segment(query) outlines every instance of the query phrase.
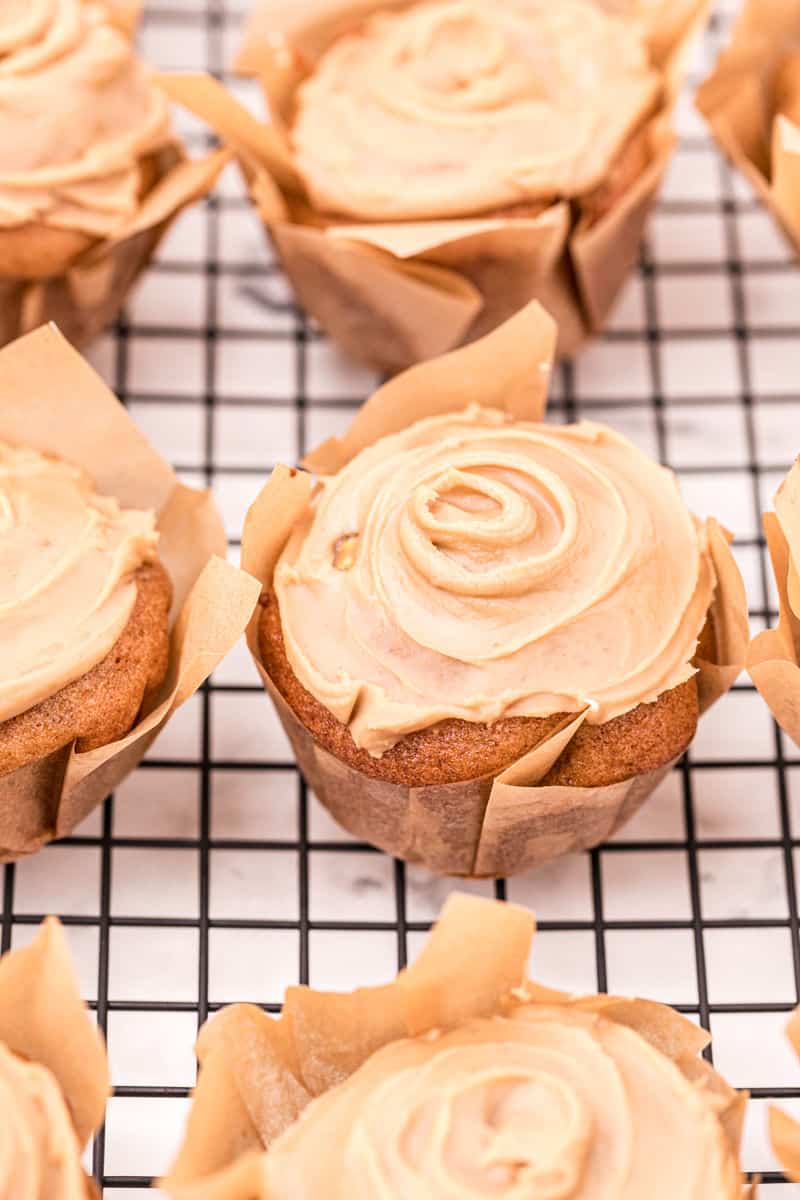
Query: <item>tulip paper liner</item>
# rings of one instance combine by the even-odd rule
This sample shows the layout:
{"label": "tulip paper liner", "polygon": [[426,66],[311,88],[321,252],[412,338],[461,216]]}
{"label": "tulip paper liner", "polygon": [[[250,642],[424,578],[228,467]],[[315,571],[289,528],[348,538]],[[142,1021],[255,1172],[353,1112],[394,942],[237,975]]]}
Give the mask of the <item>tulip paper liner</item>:
{"label": "tulip paper liner", "polygon": [[654,30],[651,57],[664,78],[662,100],[646,123],[649,163],[607,214],[593,222],[579,204],[559,200],[534,218],[498,216],[387,223],[329,221],[311,209],[295,168],[286,132],[297,87],[333,39],[377,10],[399,7],[396,0],[325,0],[301,7],[273,0],[257,5],[238,62],[241,72],[259,76],[273,120],[262,126],[220,86],[202,76],[174,75],[161,78],[169,95],[207,121],[240,156],[255,205],[270,234],[300,303],[348,352],[381,370],[393,372],[483,336],[534,298],[541,300],[559,321],[561,353],[569,353],[601,328],[636,259],[643,229],[655,200],[675,143],[671,123],[692,39],[708,18],[710,0],[694,0],[680,24],[670,21],[669,45]]}
{"label": "tulip paper liner", "polygon": [[779,596],[779,623],[776,629],[763,631],[753,639],[747,653],[747,669],[754,683],[781,727],[800,747],[800,460],[798,460],[779,489],[775,499],[775,512],[764,513],[764,527]]}
{"label": "tulip paper liner", "polygon": [[[422,863],[442,875],[506,876],[605,841],[631,817],[669,771],[669,766],[604,787],[539,786],[582,722],[586,713],[570,716],[562,727],[499,775],[445,785],[411,788],[370,778],[329,753],[317,743],[279,693],[258,654],[258,612],[248,628],[248,642],[266,688],[274,702],[301,769],[317,797],[349,832],[400,858]],[[518,419],[543,419],[555,340],[555,324],[535,301],[498,329],[469,346],[413,368],[385,384],[364,405],[345,434],[324,443],[307,456],[304,465],[318,474],[334,474],[364,447],[423,418],[463,409],[471,403],[497,408]],[[717,585],[710,612],[717,642],[717,661],[697,662],[700,706],[703,712],[730,687],[743,667],[749,637],[745,591],[722,528],[711,520],[709,528]],[[312,491],[312,475],[278,466],[249,511],[242,540],[242,565],[268,589],[280,554],[294,524],[308,508]]]}
{"label": "tulip paper liner", "polygon": [[162,1187],[176,1200],[270,1200],[262,1170],[263,1152],[296,1121],[309,1102],[346,1080],[378,1050],[401,1039],[454,1029],[473,1019],[504,1015],[521,1003],[563,1006],[599,1015],[606,1020],[628,1026],[677,1065],[698,1088],[712,1094],[719,1117],[734,1154],[738,1154],[747,1095],[736,1092],[698,1055],[710,1040],[706,1032],[670,1008],[654,1002],[599,995],[579,998],[526,982],[526,971],[535,924],[532,914],[515,906],[458,893],[451,896],[419,956],[388,985],[358,989],[350,994],[323,993],[306,987],[289,987],[279,1020],[252,1005],[240,1004],[223,1009],[201,1029],[197,1049],[201,1067],[183,1145]]}
{"label": "tulip paper liner", "polygon": [[722,52],[711,74],[699,90],[696,103],[719,145],[750,183],[776,219],[796,250],[800,253],[800,126],[776,110],[775,79],[783,58],[800,44],[800,9],[794,0],[747,0],[735,25],[729,46]]}
{"label": "tulip paper liner", "polygon": [[[102,1124],[110,1088],[109,1070],[103,1038],[83,1003],[65,936],[59,921],[48,917],[29,946],[11,951],[0,959],[0,1043],[18,1056],[47,1068],[58,1083],[74,1125],[78,1144],[83,1147]],[[87,1192],[97,1195],[91,1182],[87,1178]]]}
{"label": "tulip paper liner", "polygon": [[99,748],[78,754],[73,743],[0,777],[0,861],[10,861],[35,851],[52,838],[65,836],[99,804],[138,763],[168,718],[201,684],[242,635],[258,600],[258,582],[223,560],[227,546],[222,520],[211,494],[181,485],[171,468],[150,445],[104,382],[53,326],[45,326],[0,350],[0,440],[56,455],[87,470],[99,492],[114,496],[124,506],[155,510],[160,537],[159,554],[173,584],[169,662],[166,679],[149,706],[126,736]]}

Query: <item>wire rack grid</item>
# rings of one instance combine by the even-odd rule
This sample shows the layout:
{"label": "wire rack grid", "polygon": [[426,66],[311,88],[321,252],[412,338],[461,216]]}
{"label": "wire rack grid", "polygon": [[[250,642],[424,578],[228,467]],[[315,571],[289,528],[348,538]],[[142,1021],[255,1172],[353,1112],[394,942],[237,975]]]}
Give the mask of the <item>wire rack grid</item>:
{"label": "wire rack grid", "polygon": [[[277,1012],[285,985],[299,981],[333,989],[386,980],[414,954],[452,885],[358,844],[331,822],[307,791],[242,646],[166,728],[140,769],[70,838],[3,872],[1,949],[27,942],[45,913],[58,912],[67,928],[86,996],[108,1038],[114,1087],[106,1124],[88,1159],[109,1198],[132,1200],[167,1166],[177,1146],[195,1073],[192,1045],[198,1024],[227,1001],[250,1000]],[[467,885],[533,907],[540,920],[531,969],[539,980],[569,989],[640,994],[671,1003],[712,1030],[716,1066],[753,1096],[744,1145],[744,1169],[763,1173],[768,1200],[800,1196],[777,1172],[764,1131],[769,1101],[800,1113],[800,1071],[782,1035],[787,1015],[800,998],[800,940],[796,881],[800,832],[800,754],[778,731],[752,687],[744,681],[705,718],[695,744],[640,815],[608,847],[505,882]],[[719,516],[733,531],[757,629],[776,614],[759,517],[800,443],[796,358],[800,320],[800,274],[769,219],[715,151],[687,98],[679,113],[681,143],[636,272],[603,339],[557,372],[550,412],[556,422],[588,417],[609,422],[677,471],[691,508]],[[227,523],[234,559],[245,509],[275,461],[296,461],[306,447],[341,429],[378,380],[345,360],[297,311],[232,170],[211,199],[183,215],[117,326],[89,355],[144,429],[187,481],[214,486]],[[244,16],[242,0],[150,0],[142,34],[143,52],[160,67],[212,70],[248,99],[253,91],[227,74]],[[695,80],[708,69],[730,24],[732,1],[719,6],[694,64]],[[202,147],[205,135],[192,121],[179,118],[188,140]]]}

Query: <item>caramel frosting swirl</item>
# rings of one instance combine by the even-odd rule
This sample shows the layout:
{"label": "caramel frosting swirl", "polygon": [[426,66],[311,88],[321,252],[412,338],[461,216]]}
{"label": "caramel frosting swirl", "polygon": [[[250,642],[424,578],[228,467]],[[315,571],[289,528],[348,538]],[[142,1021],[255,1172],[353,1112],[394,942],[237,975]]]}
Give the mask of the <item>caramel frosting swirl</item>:
{"label": "caramel frosting swirl", "polygon": [[682,502],[674,477],[609,428],[589,423],[563,427],[511,421],[500,411],[473,406],[463,411],[422,420],[362,451],[335,476],[323,478],[306,519],[295,527],[279,561],[274,577],[287,655],[300,682],[349,729],[357,745],[378,756],[407,733],[453,717],[487,724],[508,715],[537,717],[589,709],[585,720],[599,725],[673,688],[695,673],[691,663],[716,585],[706,527],[695,521]]}
{"label": "caramel frosting swirl", "polygon": [[86,1178],[82,1169],[80,1145],[62,1093],[54,1076],[46,1067],[20,1059],[0,1043],[0,1200],[87,1200]]}
{"label": "caramel frosting swirl", "polygon": [[508,1200],[670,1200],[732,1200],[740,1195],[740,1175],[712,1093],[690,1082],[677,1065],[631,1029],[593,1014],[562,1007],[523,1004],[508,1016],[473,1021],[455,1031],[396,1042],[375,1054],[349,1079],[320,1098],[272,1145],[264,1161],[265,1193],[273,1200],[303,1200],[319,1196],[374,1200],[476,1200],[486,1197]]}
{"label": "caramel frosting swirl", "polygon": [[140,160],[171,141],[166,97],[154,86],[125,36],[111,25],[104,5],[86,0],[4,0],[0,8],[0,228],[35,221],[100,236],[112,234],[137,210],[142,182]]}
{"label": "caramel frosting swirl", "polygon": [[0,722],[27,710],[86,673],[109,653],[130,617],[137,593],[132,574],[142,563],[154,557],[157,539],[153,512],[121,509],[115,499],[94,493],[90,479],[79,468],[28,449],[0,443]]}
{"label": "caramel frosting swirl", "polygon": [[656,101],[659,86],[637,25],[610,17],[589,0],[434,0],[397,12],[379,12],[331,45],[299,91],[292,138],[297,164],[316,208],[367,220],[449,217],[477,213],[526,201],[583,195],[602,182],[626,137]]}

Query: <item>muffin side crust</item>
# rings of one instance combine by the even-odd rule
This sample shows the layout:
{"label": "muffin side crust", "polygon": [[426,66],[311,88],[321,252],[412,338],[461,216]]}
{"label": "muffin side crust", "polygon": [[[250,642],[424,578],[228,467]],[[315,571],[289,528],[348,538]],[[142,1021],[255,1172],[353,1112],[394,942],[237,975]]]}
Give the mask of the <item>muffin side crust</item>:
{"label": "muffin side crust", "polygon": [[[278,603],[272,589],[263,595],[258,633],[260,658],[279,692],[318,743],[336,757],[369,777],[410,787],[452,784],[499,773],[573,719],[575,714],[557,714],[544,718],[516,717],[501,719],[489,725],[452,718],[407,735],[377,758],[356,746],[348,727],[334,717],[298,680],[286,656]],[[693,677],[657,698],[601,725],[582,725],[540,784],[593,787],[606,786],[664,766],[684,752],[695,734],[699,713],[697,684]],[[714,637],[708,621],[700,644],[704,649]]]}
{"label": "muffin side crust", "polygon": [[76,739],[79,752],[94,749],[125,735],[134,724],[145,698],[163,682],[167,669],[169,648],[168,619],[172,590],[169,576],[159,561],[141,565],[133,577],[137,586],[136,600],[129,621],[109,654],[87,673],[33,707],[0,724],[0,776],[46,756]]}

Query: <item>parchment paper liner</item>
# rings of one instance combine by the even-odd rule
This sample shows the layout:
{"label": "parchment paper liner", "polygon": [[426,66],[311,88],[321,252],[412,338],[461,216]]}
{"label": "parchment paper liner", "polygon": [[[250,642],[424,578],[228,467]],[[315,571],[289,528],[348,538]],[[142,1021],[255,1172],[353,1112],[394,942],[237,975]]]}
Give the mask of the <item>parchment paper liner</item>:
{"label": "parchment paper liner", "polygon": [[730,44],[720,55],[712,73],[698,91],[696,102],[719,145],[747,179],[774,216],[796,250],[800,253],[800,127],[783,115],[775,115],[774,77],[776,69],[787,53],[800,47],[800,9],[794,0],[747,0],[734,26]]}
{"label": "parchment paper liner", "polygon": [[205,119],[240,155],[254,203],[269,232],[300,303],[353,356],[391,373],[487,333],[533,298],[541,300],[559,321],[561,353],[569,353],[603,326],[619,290],[637,257],[642,231],[655,199],[675,142],[670,121],[684,75],[688,45],[708,16],[710,0],[697,0],[677,42],[659,51],[656,64],[664,76],[664,101],[646,124],[651,162],[606,216],[591,224],[578,205],[556,202],[536,218],[508,217],[378,223],[328,223],[308,206],[285,133],[304,64],[312,65],[335,36],[378,9],[401,7],[397,0],[321,0],[301,6],[265,0],[257,5],[236,65],[243,73],[259,76],[274,122],[262,126],[219,86],[202,77],[170,75],[162,80],[169,95]]}
{"label": "parchment paper liner", "polygon": [[168,673],[152,707],[123,738],[95,750],[77,754],[73,744],[0,778],[0,863],[34,852],[52,838],[65,836],[97,806],[138,763],[168,718],[201,684],[243,633],[258,598],[258,582],[224,561],[227,545],[222,521],[211,494],[184,486],[142,435],[119,402],[93,370],[52,325],[43,327],[0,350],[0,440],[54,453],[87,469],[100,492],[115,496],[123,506],[153,508],[158,515],[159,555],[173,582],[172,629]]}
{"label": "parchment paper liner", "polygon": [[[779,624],[775,630],[766,630],[755,637],[748,649],[746,666],[751,678],[781,727],[800,747],[800,565],[791,555],[789,542],[775,513],[767,511],[762,518],[773,567],[779,598]],[[790,530],[790,538],[794,546],[800,547],[800,458],[794,465],[782,487],[794,497],[794,508],[792,514],[785,510],[784,519],[794,520]]]}
{"label": "parchment paper liner", "polygon": [[432,1029],[451,1029],[471,1019],[503,1014],[521,1001],[577,1007],[632,1028],[679,1066],[686,1076],[718,1096],[721,1123],[737,1155],[747,1094],[737,1093],[697,1055],[710,1040],[708,1034],[670,1008],[653,1002],[604,996],[574,997],[524,981],[535,924],[532,914],[515,906],[457,893],[447,900],[439,921],[416,960],[389,985],[359,989],[349,994],[324,993],[304,987],[289,987],[279,1020],[268,1016],[253,1005],[239,1004],[223,1009],[201,1029],[197,1047],[201,1068],[182,1148],[162,1187],[177,1200],[268,1200],[261,1171],[261,1154],[312,1100],[346,1079],[380,1048],[399,1039],[418,1036]]}
{"label": "parchment paper liner", "polygon": [[[81,1147],[85,1145],[103,1122],[110,1088],[109,1070],[103,1038],[83,1003],[64,932],[57,918],[49,917],[41,925],[34,940],[29,946],[8,952],[0,960],[0,1041],[14,1053],[48,1068],[59,1084],[71,1114]],[[91,1181],[87,1180],[87,1187],[93,1196],[98,1195]]]}
{"label": "parchment paper liner", "polygon": [[[375,780],[350,767],[318,745],[277,691],[258,655],[258,611],[248,627],[248,643],[266,688],[272,698],[306,781],[338,822],[355,835],[402,859],[422,863],[442,875],[506,876],[605,841],[632,816],[670,770],[670,766],[599,788],[538,786],[582,723],[584,713],[567,719],[562,728],[497,776],[449,785],[411,788]],[[412,368],[385,384],[366,402],[343,437],[330,439],[308,454],[303,465],[319,474],[334,473],[363,448],[421,418],[465,408],[471,401],[503,410],[519,419],[543,420],[555,338],[555,325],[537,302],[532,302],[497,330],[469,346]],[[749,638],[745,590],[722,529],[711,521],[711,547],[719,582],[711,609],[720,660],[698,662],[699,704],[703,712],[730,687],[742,669]],[[268,587],[278,558],[293,525],[310,501],[312,476],[286,467],[278,467],[247,514],[242,543],[242,566]]]}
{"label": "parchment paper liner", "polygon": [[[48,321],[55,321],[66,337],[77,346],[84,346],[116,318],[138,276],[146,268],[171,223],[183,208],[202,197],[211,189],[231,155],[222,149],[198,159],[187,159],[178,142],[150,157],[157,180],[143,198],[137,212],[112,238],[98,239],[72,260],[63,274],[44,275],[33,267],[25,278],[9,272],[0,257],[0,346]],[[134,18],[135,6],[118,5],[117,22],[125,27]],[[36,261],[37,227],[31,226],[30,262]]]}

